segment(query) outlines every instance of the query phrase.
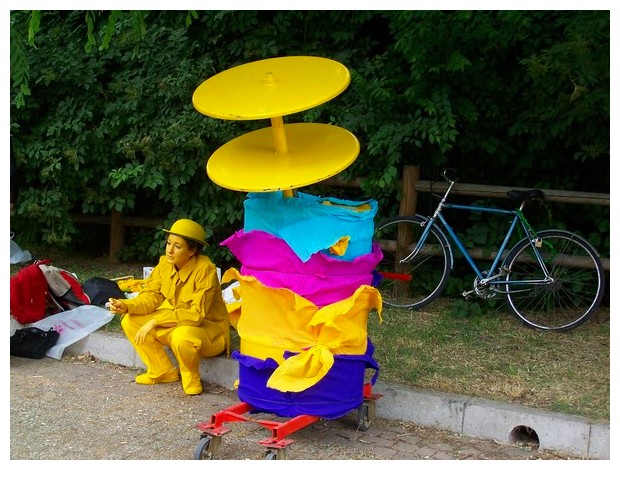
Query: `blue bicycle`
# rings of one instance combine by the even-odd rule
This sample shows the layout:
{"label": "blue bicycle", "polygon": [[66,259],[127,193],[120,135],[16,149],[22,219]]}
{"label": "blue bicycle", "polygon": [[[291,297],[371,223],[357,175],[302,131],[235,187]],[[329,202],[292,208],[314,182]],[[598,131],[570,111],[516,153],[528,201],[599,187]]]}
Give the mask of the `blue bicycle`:
{"label": "blue bicycle", "polygon": [[[442,175],[448,185],[433,214],[428,217],[417,214],[413,216],[400,216],[388,219],[377,226],[376,237],[384,256],[376,271],[380,278],[378,285],[385,306],[420,309],[439,297],[446,287],[454,263],[453,244],[463,256],[475,275],[472,289],[461,293],[465,298],[478,297],[487,299],[500,295],[504,296],[510,311],[528,327],[541,330],[567,331],[584,323],[599,306],[604,295],[605,279],[602,263],[596,251],[583,237],[567,231],[555,229],[536,232],[524,217],[523,210],[528,201],[545,199],[541,190],[512,190],[506,194],[521,203],[515,211],[483,206],[453,204],[446,201],[456,181],[449,178],[446,169]],[[507,230],[499,248],[488,257],[492,265],[484,271],[480,266],[480,257],[474,258],[441,212],[449,209],[505,216],[508,220]]]}

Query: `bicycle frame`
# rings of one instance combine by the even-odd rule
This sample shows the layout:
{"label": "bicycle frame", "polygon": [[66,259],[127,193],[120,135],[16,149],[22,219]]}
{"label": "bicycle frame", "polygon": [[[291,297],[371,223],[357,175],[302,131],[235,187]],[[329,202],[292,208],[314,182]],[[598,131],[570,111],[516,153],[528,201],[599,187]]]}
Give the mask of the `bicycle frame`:
{"label": "bicycle frame", "polygon": [[[381,294],[383,304],[392,307],[419,310],[441,296],[448,286],[455,264],[455,254],[461,253],[475,277],[472,286],[460,294],[466,299],[476,298],[491,299],[498,295],[503,296],[509,311],[528,327],[546,331],[568,331],[586,322],[601,304],[605,291],[605,274],[602,262],[593,246],[581,236],[571,231],[554,228],[534,231],[524,214],[525,206],[536,200],[545,200],[544,192],[537,189],[507,191],[507,195],[521,206],[504,208],[451,203],[447,201],[457,181],[448,178],[447,169],[441,174],[448,186],[438,197],[439,203],[429,217],[418,214],[396,216],[386,219],[377,226],[376,239],[384,255],[376,269],[376,285]],[[487,223],[487,215],[495,215],[502,231],[499,240],[486,248],[494,248],[490,255],[466,248],[464,241],[467,236],[451,226],[444,209],[475,213],[484,217],[476,222]]]}
{"label": "bicycle frame", "polygon": [[[446,178],[449,184],[434,213],[423,222],[424,230],[417,245],[409,255],[399,262],[406,263],[416,256],[424,246],[433,225],[439,224],[448,235],[455,247],[460,251],[479,280],[481,286],[493,285],[498,286],[525,284],[547,284],[553,281],[538,249],[534,247],[537,241],[534,233],[525,222],[522,212],[525,202],[524,200],[518,209],[512,210],[480,206],[454,204],[446,201],[456,181]],[[509,227],[488,271],[483,272],[468,251],[456,233],[442,213],[443,209],[459,210],[512,217]],[[506,273],[500,266],[509,243],[519,225],[532,246],[532,251],[546,278],[538,280],[516,281],[496,280]]]}

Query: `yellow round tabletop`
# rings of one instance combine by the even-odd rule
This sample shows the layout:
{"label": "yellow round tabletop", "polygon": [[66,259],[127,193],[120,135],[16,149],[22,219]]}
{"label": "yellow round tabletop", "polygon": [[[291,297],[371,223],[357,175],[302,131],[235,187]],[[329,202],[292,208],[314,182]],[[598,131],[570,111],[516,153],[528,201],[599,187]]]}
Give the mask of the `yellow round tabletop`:
{"label": "yellow round tabletop", "polygon": [[331,59],[311,56],[287,56],[256,61],[230,68],[207,79],[194,92],[192,100],[195,109],[204,115],[219,119],[234,120],[251,120],[273,118],[303,111],[324,103],[336,97],[346,89],[350,82],[350,73],[344,65]]}
{"label": "yellow round tabletop", "polygon": [[248,192],[261,192],[290,190],[316,183],[339,173],[349,166],[358,156],[360,149],[359,142],[355,136],[345,129],[332,125],[312,123],[292,123],[284,126],[288,143],[288,153],[277,153],[274,147],[272,126],[245,134],[230,141],[215,151],[209,159],[206,166],[207,174],[213,182],[227,189]]}

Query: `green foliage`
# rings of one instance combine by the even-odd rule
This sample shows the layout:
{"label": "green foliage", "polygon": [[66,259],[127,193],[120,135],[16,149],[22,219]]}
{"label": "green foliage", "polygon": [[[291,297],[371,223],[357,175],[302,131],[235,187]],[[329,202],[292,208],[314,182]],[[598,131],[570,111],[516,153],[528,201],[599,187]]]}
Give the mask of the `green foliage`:
{"label": "green foliage", "polygon": [[463,299],[459,299],[454,301],[451,308],[451,312],[454,317],[464,319],[473,316],[482,315],[482,308],[481,303],[477,302],[469,302]]}
{"label": "green foliage", "polygon": [[[22,31],[18,28],[19,24],[12,15],[11,19],[10,40],[11,74],[11,86],[15,94],[13,101],[17,107],[21,107],[25,105],[25,97],[30,95],[29,80],[29,70],[28,59]],[[39,26],[35,21],[28,34],[29,40]]]}
{"label": "green foliage", "polygon": [[[71,243],[77,231],[70,217],[73,213],[107,214],[114,208],[129,216],[162,218],[170,223],[180,216],[189,216],[210,229],[214,254],[229,258],[217,244],[241,226],[243,194],[222,189],[207,178],[205,164],[210,155],[223,144],[243,133],[265,126],[266,122],[228,122],[202,116],[191,105],[192,92],[207,78],[233,66],[268,57],[291,55],[316,55],[337,59],[349,68],[352,82],[343,95],[307,111],[291,115],[284,120],[338,124],[356,134],[362,147],[358,160],[342,174],[349,178],[366,178],[358,196],[378,199],[381,218],[396,213],[400,194],[399,179],[404,165],[419,164],[424,179],[434,179],[443,165],[458,167],[463,182],[609,192],[609,12],[599,11],[243,11],[11,11],[11,134],[19,173],[12,180],[19,189],[14,225],[43,242]],[[555,209],[551,223],[583,231],[603,252],[609,242],[609,214],[603,209],[581,226],[569,209]],[[123,255],[139,255],[138,247],[152,258],[161,247],[161,239],[150,230],[137,230]],[[470,232],[481,246],[497,237],[499,226],[490,225],[487,231]],[[36,213],[48,208],[48,220]]]}

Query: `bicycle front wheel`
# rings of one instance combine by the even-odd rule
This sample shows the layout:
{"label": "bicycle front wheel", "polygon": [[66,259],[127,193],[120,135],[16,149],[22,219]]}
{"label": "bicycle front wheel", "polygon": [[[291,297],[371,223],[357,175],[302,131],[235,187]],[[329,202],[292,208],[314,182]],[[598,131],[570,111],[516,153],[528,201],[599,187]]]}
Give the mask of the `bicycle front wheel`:
{"label": "bicycle front wheel", "polygon": [[383,258],[376,268],[379,279],[378,287],[384,304],[392,307],[420,309],[441,295],[447,284],[452,265],[452,255],[446,235],[437,226],[433,225],[421,251],[407,262],[399,262],[410,254],[418,243],[424,229],[421,224],[426,218],[417,215],[393,217],[378,225],[375,236],[383,254]]}
{"label": "bicycle front wheel", "polygon": [[[561,230],[540,231],[535,247],[526,238],[517,243],[509,253],[505,262],[507,269],[507,302],[510,309],[526,326],[541,330],[567,331],[584,323],[600,305],[604,293],[605,279],[602,263],[594,249],[585,239],[573,233]],[[541,254],[550,276],[549,283],[543,283],[544,273],[533,252],[534,247]]]}

